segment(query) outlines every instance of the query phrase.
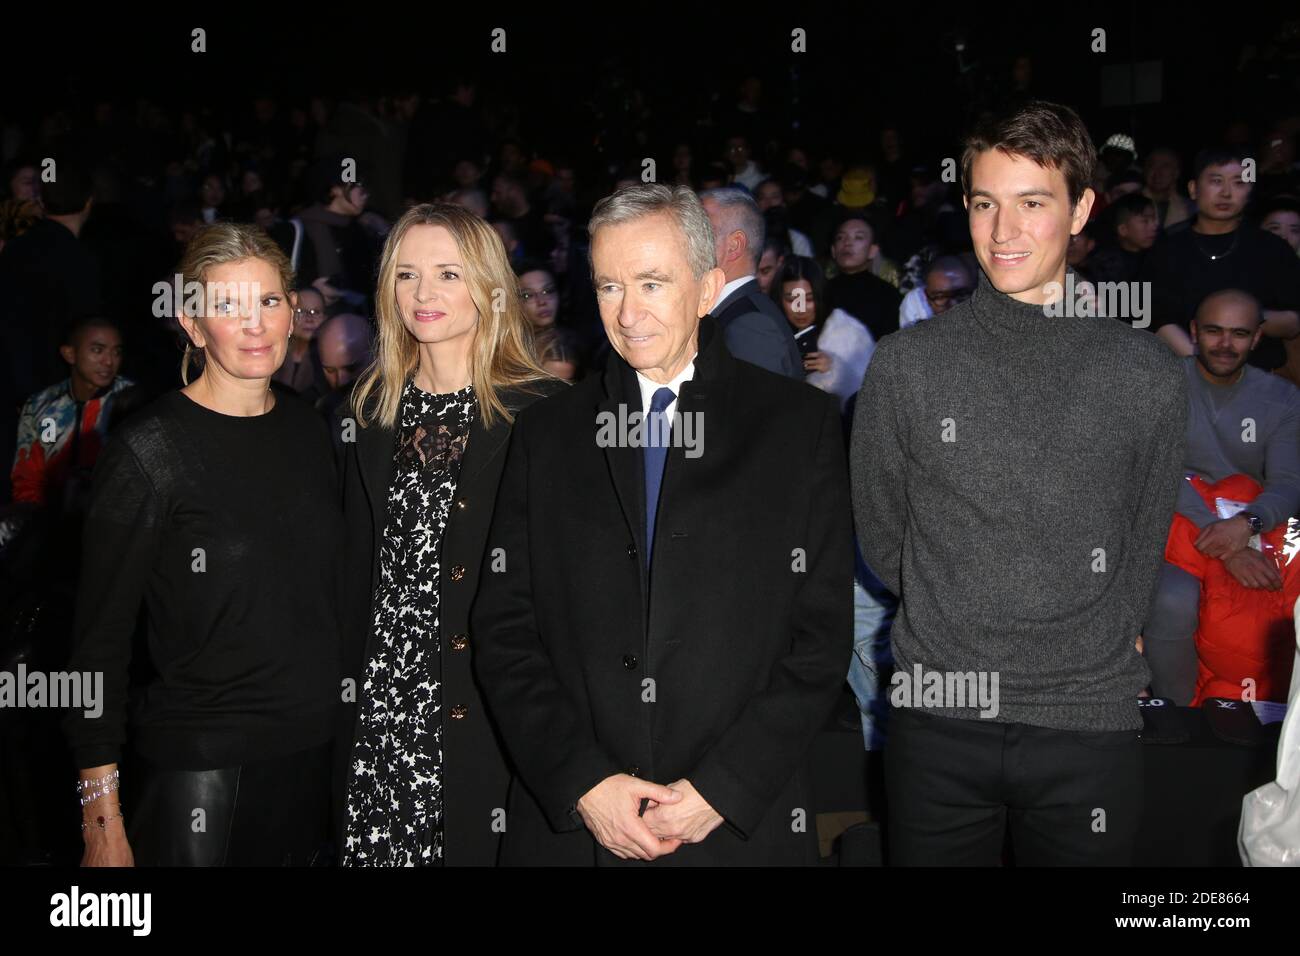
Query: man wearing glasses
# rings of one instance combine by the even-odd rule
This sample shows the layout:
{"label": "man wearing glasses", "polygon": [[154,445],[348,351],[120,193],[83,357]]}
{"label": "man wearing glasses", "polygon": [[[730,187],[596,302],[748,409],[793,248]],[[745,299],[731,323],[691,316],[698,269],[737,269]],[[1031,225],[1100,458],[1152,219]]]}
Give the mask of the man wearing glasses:
{"label": "man wearing glasses", "polygon": [[900,308],[900,329],[904,329],[930,318],[945,313],[954,306],[964,302],[971,296],[975,283],[971,269],[963,259],[957,256],[942,256],[935,259],[926,270],[924,284],[913,290],[905,296]]}

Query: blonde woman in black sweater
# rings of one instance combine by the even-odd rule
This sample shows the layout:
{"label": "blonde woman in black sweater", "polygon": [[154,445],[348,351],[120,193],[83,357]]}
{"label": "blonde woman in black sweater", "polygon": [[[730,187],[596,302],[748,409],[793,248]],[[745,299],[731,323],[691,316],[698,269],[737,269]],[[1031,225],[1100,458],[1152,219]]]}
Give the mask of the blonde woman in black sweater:
{"label": "blonde woman in black sweater", "polygon": [[[79,767],[86,865],[303,865],[313,862],[328,837],[329,749],[338,697],[338,598],[342,523],[328,430],[310,406],[269,382],[286,355],[295,306],[290,265],[273,241],[255,227],[220,222],[195,235],[179,268],[186,284],[177,317],[189,341],[181,374],[186,385],[141,410],[115,433],[99,460],[85,533],[84,566],[75,615],[74,669],[104,673],[103,714],[95,718],[74,710],[65,727]],[[133,632],[141,604],[146,612],[149,662],[155,674],[146,686],[127,694]],[[191,380],[192,359],[202,371]]]}

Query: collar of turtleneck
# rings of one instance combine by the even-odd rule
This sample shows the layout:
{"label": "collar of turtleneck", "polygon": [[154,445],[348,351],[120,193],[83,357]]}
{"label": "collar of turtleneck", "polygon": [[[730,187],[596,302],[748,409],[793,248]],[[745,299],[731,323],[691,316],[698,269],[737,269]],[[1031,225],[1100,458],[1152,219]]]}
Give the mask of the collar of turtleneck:
{"label": "collar of turtleneck", "polygon": [[[971,308],[978,319],[992,330],[1024,335],[1062,335],[1081,331],[1086,327],[1081,317],[1070,314],[1069,302],[1060,302],[1051,310],[1044,304],[1026,304],[996,289],[980,268],[976,288],[970,300]],[[1063,289],[1063,299],[1071,299],[1071,292],[1084,280],[1068,266]]]}

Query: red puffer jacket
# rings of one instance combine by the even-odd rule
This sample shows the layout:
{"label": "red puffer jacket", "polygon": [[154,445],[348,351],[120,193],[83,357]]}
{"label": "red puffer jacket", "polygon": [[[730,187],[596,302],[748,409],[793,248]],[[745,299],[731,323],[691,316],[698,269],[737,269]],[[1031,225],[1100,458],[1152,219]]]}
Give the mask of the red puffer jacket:
{"label": "red puffer jacket", "polygon": [[[1166,546],[1165,559],[1202,581],[1198,628],[1195,637],[1199,660],[1199,673],[1193,707],[1210,697],[1280,701],[1287,701],[1295,639],[1292,615],[1300,590],[1300,537],[1293,531],[1288,543],[1286,524],[1261,535],[1262,551],[1277,563],[1284,584],[1280,591],[1247,588],[1237,583],[1219,559],[1208,558],[1193,546],[1200,531],[1189,519],[1175,513]],[[1198,477],[1189,479],[1212,512],[1216,510],[1216,498],[1249,503],[1262,491],[1261,486],[1248,476],[1237,474],[1210,485]],[[1253,692],[1246,696],[1247,680],[1254,682]]]}

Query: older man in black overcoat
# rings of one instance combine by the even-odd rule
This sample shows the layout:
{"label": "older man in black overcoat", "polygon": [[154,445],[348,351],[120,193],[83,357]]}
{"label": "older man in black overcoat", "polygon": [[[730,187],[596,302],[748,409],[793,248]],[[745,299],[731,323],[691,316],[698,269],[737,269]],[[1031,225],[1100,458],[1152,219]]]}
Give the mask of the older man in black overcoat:
{"label": "older man in black overcoat", "polygon": [[693,192],[653,184],[628,187],[599,203],[590,222],[592,270],[600,313],[613,350],[604,372],[522,411],[513,431],[472,616],[475,669],[515,769],[505,820],[502,863],[600,865],[646,860],[671,865],[791,865],[817,862],[813,798],[803,763],[845,680],[852,643],[852,528],[841,423],[833,397],[731,357],[708,310],[724,280],[715,263],[709,220]]}

